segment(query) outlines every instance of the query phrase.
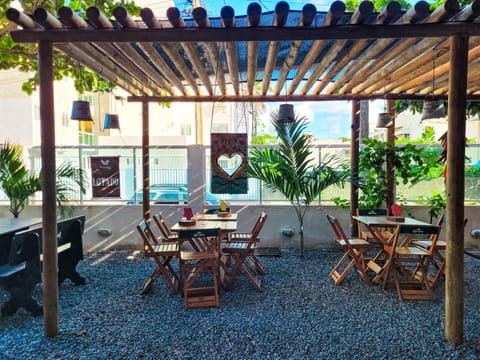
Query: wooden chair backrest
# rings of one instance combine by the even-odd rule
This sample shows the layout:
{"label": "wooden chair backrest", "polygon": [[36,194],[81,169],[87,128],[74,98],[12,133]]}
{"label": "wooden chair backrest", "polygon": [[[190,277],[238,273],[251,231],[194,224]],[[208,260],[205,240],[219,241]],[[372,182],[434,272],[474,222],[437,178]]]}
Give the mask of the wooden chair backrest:
{"label": "wooden chair backrest", "polygon": [[156,239],[154,234],[152,232],[146,220],[144,219],[136,227],[144,243],[144,251],[146,256],[155,256],[155,254],[154,247],[156,243]]}
{"label": "wooden chair backrest", "polygon": [[153,219],[154,221],[157,225],[161,232],[163,237],[168,238],[171,233],[171,232],[166,223],[164,219],[160,213],[158,214],[153,215]]}
{"label": "wooden chair backrest", "polygon": [[268,217],[268,215],[264,212],[262,210],[262,212],[258,218],[251,232],[253,241],[257,241],[260,233]]}
{"label": "wooden chair backrest", "polygon": [[219,232],[219,228],[207,228],[209,229],[197,230],[194,229],[190,230],[183,230],[179,231],[179,238],[184,239],[190,238],[205,237],[213,237],[218,236]]}
{"label": "wooden chair backrest", "polygon": [[429,236],[432,242],[430,249],[431,253],[435,247],[438,236],[440,231],[440,227],[435,225],[416,225],[398,224],[393,235],[393,239],[391,243],[391,248],[395,249],[398,243],[400,235],[414,236],[423,235]]}
{"label": "wooden chair backrest", "polygon": [[[356,211],[356,215],[359,216],[388,216],[389,214],[388,209],[379,208],[375,209],[371,209],[357,208]],[[358,221],[357,220],[358,235],[359,237],[362,233],[362,224]]]}
{"label": "wooden chair backrest", "polygon": [[220,228],[208,228],[201,230],[183,230],[179,231],[178,235],[179,239],[196,239],[196,242],[203,242],[205,249],[212,249],[219,253],[220,247]]}
{"label": "wooden chair backrest", "polygon": [[349,249],[351,248],[351,245],[341,225],[338,220],[338,219],[331,215],[327,214],[327,219],[330,224],[335,235],[335,240],[338,242],[342,241],[341,245]]}
{"label": "wooden chair backrest", "polygon": [[389,213],[387,209],[365,209],[357,208],[356,211],[357,216],[385,216],[389,215]]}

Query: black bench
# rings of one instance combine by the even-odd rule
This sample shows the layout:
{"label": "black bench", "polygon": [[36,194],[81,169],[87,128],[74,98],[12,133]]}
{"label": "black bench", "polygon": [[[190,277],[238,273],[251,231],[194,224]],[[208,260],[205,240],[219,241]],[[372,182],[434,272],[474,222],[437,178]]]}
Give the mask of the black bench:
{"label": "black bench", "polygon": [[[10,300],[2,308],[2,315],[13,315],[19,307],[23,307],[35,316],[43,313],[42,307],[32,296],[32,292],[36,284],[41,281],[41,262],[43,258],[41,251],[42,227],[35,228],[15,233],[11,239],[8,260],[0,253],[0,277],[1,283],[10,293]],[[57,225],[58,283],[61,284],[66,278],[78,285],[85,285],[85,279],[76,270],[77,263],[83,259],[83,246],[82,239],[85,223],[85,215],[58,221]]]}
{"label": "black bench", "polygon": [[37,300],[32,297],[32,293],[37,283],[41,282],[40,247],[39,229],[33,229],[16,233],[10,241],[10,249],[8,259],[4,262],[0,264],[0,283],[10,294],[10,298],[3,306],[1,310],[2,316],[14,315],[18,308],[22,307],[35,316],[42,315],[43,311],[43,307]]}
{"label": "black bench", "polygon": [[85,224],[85,215],[61,220],[57,224],[57,242],[58,264],[58,281],[60,285],[65,279],[69,279],[77,285],[81,285],[85,284],[85,278],[81,276],[76,270],[76,267],[79,261],[83,259],[83,244],[82,240]]}

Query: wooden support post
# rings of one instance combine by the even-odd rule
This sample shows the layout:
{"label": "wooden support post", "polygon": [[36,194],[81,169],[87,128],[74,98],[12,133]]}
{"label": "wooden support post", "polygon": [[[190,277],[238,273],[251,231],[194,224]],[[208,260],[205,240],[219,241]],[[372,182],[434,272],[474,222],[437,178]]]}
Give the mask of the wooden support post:
{"label": "wooden support post", "polygon": [[196,144],[203,144],[203,120],[202,103],[195,102],[195,128],[196,140]]}
{"label": "wooden support post", "polygon": [[[391,205],[395,203],[395,169],[394,165],[391,160],[387,158],[386,165],[387,179],[387,186],[386,203],[387,209],[391,209]],[[395,143],[395,116],[392,116],[392,125],[387,127],[386,132],[386,141],[394,145]],[[387,100],[387,114],[395,115],[395,109],[394,100]]]}
{"label": "wooden support post", "polygon": [[446,164],[447,170],[446,188],[447,192],[446,221],[446,268],[445,273],[446,277],[445,288],[445,334],[446,340],[455,344],[463,344],[464,326],[464,189],[466,118],[466,94],[468,67],[468,35],[455,35],[450,38],[450,65],[448,111],[447,160]]}
{"label": "wooden support post", "polygon": [[51,42],[40,40],[38,54],[40,105],[41,131],[42,186],[42,236],[43,270],[44,333],[46,337],[55,337],[58,333],[58,284],[57,261],[57,237],[56,204],[56,170],[55,137],[54,97],[53,76],[53,47]]}
{"label": "wooden support post", "polygon": [[142,163],[143,185],[143,215],[144,219],[149,219],[151,214],[150,213],[150,171],[149,160],[150,156],[149,151],[149,103],[145,101],[146,102],[142,102]]}
{"label": "wooden support post", "polygon": [[[360,124],[360,112],[361,110],[360,101],[354,100],[356,101],[352,101],[352,111],[351,134],[351,179],[354,180],[358,179],[359,169],[359,162]],[[356,215],[356,210],[358,207],[358,186],[355,185],[355,181],[351,181],[350,201],[351,205],[350,208],[351,216]],[[356,225],[354,220],[352,219],[350,224],[351,228],[351,234],[354,238],[358,236],[358,228]]]}

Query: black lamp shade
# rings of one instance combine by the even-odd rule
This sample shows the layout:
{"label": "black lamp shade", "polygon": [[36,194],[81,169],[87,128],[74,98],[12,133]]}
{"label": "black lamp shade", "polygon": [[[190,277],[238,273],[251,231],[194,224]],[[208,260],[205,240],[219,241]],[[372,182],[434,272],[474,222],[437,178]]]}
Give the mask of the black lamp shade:
{"label": "black lamp shade", "polygon": [[295,121],[294,107],[292,104],[281,104],[279,107],[278,118],[280,122],[289,123],[291,123]]}
{"label": "black lamp shade", "polygon": [[106,129],[120,129],[119,122],[119,118],[118,114],[105,114],[104,120],[104,124],[103,128]]}
{"label": "black lamp shade", "polygon": [[393,124],[393,120],[394,118],[392,114],[386,113],[379,113],[376,127],[379,128],[387,128],[392,126]]}
{"label": "black lamp shade", "polygon": [[73,120],[86,121],[93,121],[90,110],[90,105],[88,101],[73,101],[71,116],[72,121]]}
{"label": "black lamp shade", "polygon": [[432,101],[424,101],[423,103],[422,120],[444,118],[446,115],[442,100],[434,100]]}

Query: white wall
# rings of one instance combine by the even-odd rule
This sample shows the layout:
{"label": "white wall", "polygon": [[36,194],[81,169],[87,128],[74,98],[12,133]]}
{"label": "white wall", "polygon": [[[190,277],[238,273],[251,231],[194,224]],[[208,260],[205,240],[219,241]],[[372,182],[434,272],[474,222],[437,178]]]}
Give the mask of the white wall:
{"label": "white wall", "polygon": [[[87,220],[83,242],[85,252],[93,252],[106,249],[142,249],[142,243],[134,227],[142,220],[142,205],[108,206],[92,206],[77,207],[77,213],[86,215]],[[250,231],[256,219],[262,210],[266,211],[269,217],[261,233],[261,241],[259,246],[289,248],[299,248],[297,221],[292,207],[288,206],[249,206],[231,206],[232,210],[238,213],[238,231]],[[305,219],[305,249],[322,248],[331,248],[337,246],[333,240],[333,234],[326,220],[326,214],[328,213],[338,217],[347,234],[349,234],[350,215],[348,210],[339,208],[335,206],[316,206],[311,208]],[[480,229],[480,207],[465,207],[465,216],[469,219],[465,232],[465,248],[480,248],[480,240],[472,238],[470,234],[472,229]],[[171,226],[183,215],[183,207],[178,205],[153,205],[151,209],[152,214],[160,212],[166,219],[167,224]],[[41,206],[33,206],[25,209],[21,217],[41,217]],[[428,221],[427,209],[423,207],[415,207],[414,212],[415,217],[424,221]],[[296,230],[294,236],[289,238],[280,234],[281,229],[292,225]],[[103,237],[98,234],[98,229],[107,228],[112,229],[112,234],[107,237]],[[10,217],[7,206],[0,206],[0,216]],[[202,207],[189,204],[192,208],[197,209]],[[441,238],[444,238],[445,230],[442,230]]]}

